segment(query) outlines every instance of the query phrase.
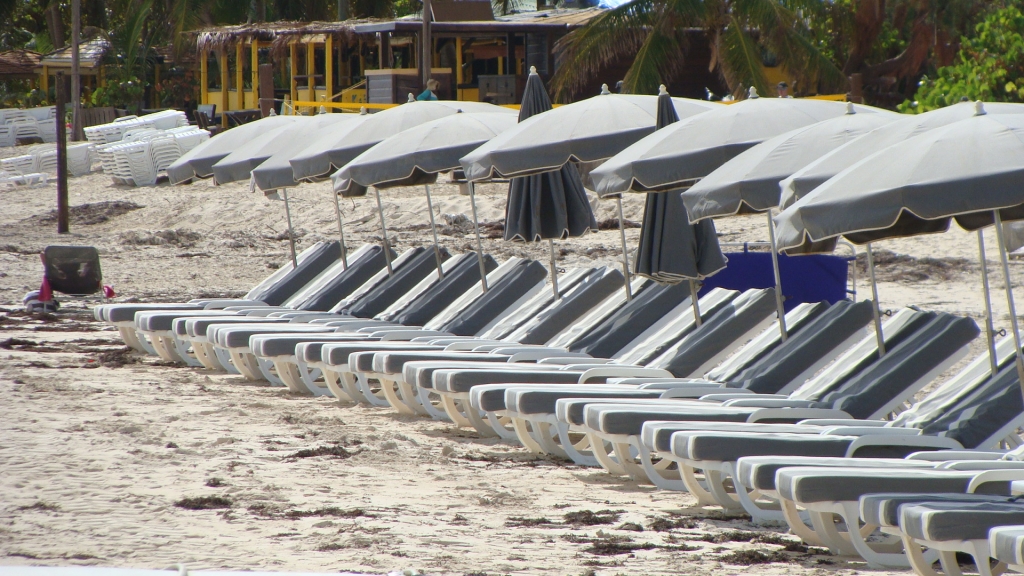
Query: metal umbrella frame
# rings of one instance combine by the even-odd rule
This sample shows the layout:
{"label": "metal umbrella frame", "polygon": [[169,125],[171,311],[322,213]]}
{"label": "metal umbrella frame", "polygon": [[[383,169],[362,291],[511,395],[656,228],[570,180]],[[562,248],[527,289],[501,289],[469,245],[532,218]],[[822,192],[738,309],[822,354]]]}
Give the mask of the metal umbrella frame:
{"label": "metal umbrella frame", "polygon": [[[994,224],[1016,352],[1016,367],[1024,390],[1024,357],[1013,295],[1002,221],[1024,219],[1024,194],[1019,184],[1024,175],[1024,115],[987,115],[984,104],[977,102],[973,117],[926,132],[868,156],[826,182],[783,211],[777,218],[780,249],[797,253],[826,250],[841,236],[858,243],[946,231],[953,218],[966,230],[979,232],[979,256],[982,262],[982,281],[988,291],[983,239],[980,229]],[[996,366],[990,302],[986,295],[986,328],[991,366]]]}
{"label": "metal umbrella frame", "polygon": [[[425,190],[439,276],[443,278],[442,263],[430,189],[430,184],[436,181],[439,173],[460,169],[459,158],[504,131],[516,125],[516,118],[512,110],[499,113],[458,113],[424,123],[389,137],[361,154],[343,167],[333,176],[336,190],[349,190],[352,183],[374,188],[383,227],[384,215],[378,189],[422,184]],[[469,190],[481,277],[481,287],[487,291],[486,272],[475,195],[475,187],[471,182]]]}
{"label": "metal umbrella frame", "polygon": [[[777,314],[781,339],[785,341],[788,337],[774,224],[772,220],[772,210],[781,204],[779,182],[831,151],[859,138],[875,129],[899,121],[900,115],[877,109],[867,114],[850,103],[846,103],[846,114],[792,130],[760,143],[729,160],[681,194],[691,223],[706,219],[762,212],[766,214],[774,277]],[[873,256],[868,246],[868,259],[875,304],[874,318],[880,349],[884,352],[874,275]]]}

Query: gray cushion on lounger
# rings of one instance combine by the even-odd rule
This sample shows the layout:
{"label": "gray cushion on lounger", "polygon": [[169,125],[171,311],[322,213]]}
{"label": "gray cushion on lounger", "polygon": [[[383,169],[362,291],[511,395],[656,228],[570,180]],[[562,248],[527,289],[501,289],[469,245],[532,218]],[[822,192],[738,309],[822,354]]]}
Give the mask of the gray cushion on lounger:
{"label": "gray cushion on lounger", "polygon": [[[564,390],[532,390],[520,392],[515,395],[514,411],[523,414],[553,414],[558,399],[565,398],[658,398],[664,390],[651,390],[639,389],[629,390],[623,389],[592,387],[573,386]],[[508,402],[508,393],[504,401]]]}
{"label": "gray cushion on lounger", "polygon": [[[439,314],[460,297],[480,282],[479,262],[475,252],[468,252],[457,257],[459,259],[454,268],[448,271],[443,279],[435,283],[409,303],[403,310],[391,317],[383,318],[406,326],[421,326]],[[498,264],[491,255],[485,255],[483,259],[487,273],[497,268]]]}
{"label": "gray cushion on lounger", "polygon": [[765,490],[774,490],[776,486],[776,473],[783,468],[798,466],[825,467],[847,467],[854,466],[870,468],[934,468],[934,463],[925,461],[900,459],[840,458],[820,458],[793,456],[789,457],[770,456],[762,457],[741,458],[738,462],[737,475],[745,486]]}
{"label": "gray cushion on lounger", "polygon": [[517,263],[514,268],[489,287],[488,291],[475,300],[454,318],[443,326],[441,330],[460,336],[468,336],[477,334],[500,314],[535,286],[547,276],[547,269],[537,261],[524,260]]}
{"label": "gray cushion on lounger", "polygon": [[584,423],[590,428],[611,434],[639,435],[645,422],[651,420],[680,421],[746,422],[749,416],[759,408],[736,408],[710,404],[706,407],[697,406],[694,402],[673,402],[666,400],[664,406],[651,405],[628,409],[619,407],[598,405],[585,409]]}
{"label": "gray cushion on lounger", "polygon": [[743,456],[772,455],[791,455],[825,457],[842,457],[855,439],[850,437],[809,435],[805,434],[745,434],[690,432],[678,432],[672,436],[672,453],[680,457],[695,460],[734,461]]}
{"label": "gray cushion on lounger", "polygon": [[314,250],[308,249],[302,253],[307,256],[298,261],[298,266],[292,270],[280,281],[274,284],[258,294],[253,295],[253,299],[262,301],[271,306],[276,306],[280,305],[340,258],[341,254],[339,242],[324,242]]}
{"label": "gray cushion on lounger", "polygon": [[217,345],[227,348],[248,348],[250,337],[256,334],[265,333],[271,330],[275,332],[322,333],[330,329],[321,326],[296,324],[286,324],[270,328],[264,326],[251,328],[243,326],[233,327],[221,330],[217,335]]}
{"label": "gray cushion on lounger", "polygon": [[1003,527],[990,532],[990,552],[994,558],[1002,562],[1019,565],[1024,557],[1024,527],[1017,526],[1015,527]]}
{"label": "gray cushion on lounger", "polygon": [[282,335],[271,338],[263,338],[249,341],[254,355],[262,357],[289,356],[295,354],[296,344],[313,341],[328,341],[332,338],[338,341],[344,341],[354,338],[350,335],[341,335],[335,336],[329,333],[322,334],[306,334]]}
{"label": "gray cushion on lounger", "polygon": [[375,340],[369,340],[364,342],[340,343],[336,343],[328,344],[321,348],[321,360],[330,365],[338,365],[347,364],[351,354],[362,352],[372,352],[380,350],[384,350],[390,347],[401,349],[405,348],[412,349],[418,348],[427,349],[437,349],[428,345],[420,344],[415,344],[407,342],[387,343]]}
{"label": "gray cushion on lounger", "polygon": [[592,272],[574,288],[561,298],[558,302],[538,313],[536,318],[532,320],[530,330],[518,341],[523,344],[533,344],[540,345],[548,342],[591,310],[599,303],[614,292],[622,289],[623,277],[621,273],[615,270],[608,272],[602,269],[597,269]]}
{"label": "gray cushion on lounger", "polygon": [[900,494],[896,493],[867,494],[860,499],[860,517],[867,523],[882,526],[898,526],[900,517],[900,506],[933,502],[960,503],[977,503],[981,502],[996,503],[1006,503],[1011,499],[1006,496],[983,494],[943,493]]}
{"label": "gray cushion on lounger", "polygon": [[204,314],[205,311],[195,311],[181,310],[183,311],[165,312],[140,312],[136,317],[136,325],[139,329],[147,331],[170,331],[173,327],[174,321],[178,318],[190,316],[194,314],[198,316],[219,317],[224,317],[227,313],[220,311],[216,311],[208,314]]}
{"label": "gray cushion on lounger", "polygon": [[593,357],[610,358],[625,345],[633,340],[653,324],[662,318],[666,311],[671,310],[684,301],[689,295],[688,283],[683,282],[676,285],[651,285],[635,295],[631,301],[622,306],[584,336],[574,342],[571,351],[587,353]]}
{"label": "gray cushion on lounger", "polygon": [[156,310],[201,310],[203,306],[192,304],[141,304],[135,305],[125,304],[110,308],[107,314],[108,322],[126,322],[134,320],[136,312]]}
{"label": "gray cushion on lounger", "polygon": [[222,317],[200,318],[190,319],[186,321],[186,329],[189,334],[198,336],[203,335],[209,336],[208,329],[211,325],[240,324],[279,324],[284,325],[290,322],[286,319],[255,317],[238,316],[234,317]]}
{"label": "gray cushion on lounger", "polygon": [[[437,265],[435,253],[422,247],[416,247],[413,256],[404,261],[401,265],[394,268],[392,275],[369,291],[345,309],[345,313],[362,318],[371,318],[381,313],[420,282],[429,274],[436,274]],[[441,249],[442,260],[448,259],[449,255],[445,249]]]}
{"label": "gray cushion on lounger", "polygon": [[[776,393],[783,386],[815,364],[824,353],[857,333],[872,320],[871,302],[865,301],[854,303],[841,300],[798,331],[752,366],[728,379],[728,387],[745,388],[758,393]],[[727,376],[710,373],[711,377],[717,379]]]}
{"label": "gray cushion on lounger", "polygon": [[1024,503],[991,503],[931,502],[922,504],[902,506],[900,510],[900,527],[903,532],[915,538],[936,541],[987,539],[989,530],[996,526],[1024,524]]}
{"label": "gray cushion on lounger", "polygon": [[776,303],[773,289],[747,290],[727,304],[704,322],[699,330],[695,330],[686,335],[663,353],[672,357],[666,363],[659,362],[658,367],[665,369],[680,377],[691,376],[711,358],[717,356],[730,346],[741,336],[753,329],[769,316],[775,313]]}
{"label": "gray cushion on lounger", "polygon": [[824,428],[808,425],[795,428],[793,424],[785,423],[775,423],[703,422],[691,421],[669,422],[649,421],[644,423],[641,433],[641,440],[648,446],[658,451],[671,452],[672,436],[677,431],[741,432],[772,433],[799,433],[818,434]]}
{"label": "gray cushion on lounger", "polygon": [[478,353],[468,352],[446,352],[442,350],[435,352],[426,352],[413,350],[403,351],[396,350],[383,353],[379,357],[375,356],[371,357],[373,363],[359,370],[373,370],[384,373],[398,373],[403,371],[406,364],[410,362],[421,361],[439,361],[444,360],[459,361],[506,362],[508,357],[503,355],[489,354],[482,352]]}
{"label": "gray cushion on lounger", "polygon": [[995,378],[991,378],[980,391],[971,394],[968,399],[948,409],[936,420],[923,427],[923,434],[942,434],[959,442],[966,448],[977,448],[983,443],[1024,412],[1024,403],[1014,362],[1009,362],[997,374]]}
{"label": "gray cushion on lounger", "polygon": [[439,390],[455,393],[462,393],[469,392],[473,387],[483,384],[514,383],[558,383],[569,384],[578,382],[581,372],[573,371],[566,371],[554,369],[547,371],[540,370],[516,369],[514,365],[510,365],[508,370],[499,370],[487,371],[483,370],[459,371],[449,374],[441,386],[435,379],[433,387]]}
{"label": "gray cushion on lounger", "polygon": [[[809,473],[807,469],[797,467],[780,470],[777,474],[777,489],[782,497],[801,502],[857,501],[863,495],[877,493],[921,493],[925,492],[946,493],[964,492],[977,472],[963,472],[920,470],[892,470],[881,476],[877,470],[848,468],[815,469]],[[983,484],[981,493],[1009,494],[1009,482]]]}
{"label": "gray cushion on lounger", "polygon": [[378,246],[372,246],[367,249],[365,253],[353,261],[349,261],[347,268],[339,274],[301,304],[298,309],[309,311],[328,311],[344,298],[361,286],[386,266],[383,249]]}

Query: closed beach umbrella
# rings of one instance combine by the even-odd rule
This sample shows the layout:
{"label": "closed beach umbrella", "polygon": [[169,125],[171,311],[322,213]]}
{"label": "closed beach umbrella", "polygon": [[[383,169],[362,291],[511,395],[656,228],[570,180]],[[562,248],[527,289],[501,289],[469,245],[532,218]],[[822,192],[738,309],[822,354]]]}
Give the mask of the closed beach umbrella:
{"label": "closed beach umbrella", "polygon": [[230,154],[214,164],[212,168],[215,180],[220,184],[249,179],[253,170],[276,153],[287,150],[294,150],[308,142],[309,136],[324,128],[337,124],[346,120],[345,114],[319,114],[312,116],[296,116],[294,122],[255,136],[239,146]]}
{"label": "closed beach umbrella", "polygon": [[[818,242],[818,248],[826,247],[841,235],[854,242],[863,243],[882,239],[945,231],[952,217],[970,231],[995,223],[1006,288],[1007,300],[1017,352],[1017,367],[1024,387],[1024,362],[1021,357],[1021,342],[1012,294],[1001,220],[1024,219],[1024,114],[986,114],[986,105],[974,103],[975,116],[928,131],[870,155],[824,183],[782,212],[777,218],[780,249],[803,250],[809,243]],[[994,359],[990,337],[990,355]]]}
{"label": "closed beach umbrella", "polygon": [[781,98],[758,98],[751,88],[752,98],[685,119],[640,140],[592,171],[590,176],[599,195],[605,196],[626,191],[662,191],[688,185],[706,176],[730,159],[759,143],[783,133],[847,113],[845,103],[820,100]]}
{"label": "closed beach umbrella", "polygon": [[[557,276],[553,240],[581,236],[591,230],[597,230],[597,223],[588,200],[578,171],[574,166],[567,164],[557,170],[515,178],[510,182],[506,210],[504,239],[532,242],[548,239],[550,251],[552,287],[556,298],[558,297]],[[552,109],[550,98],[535,68],[531,68],[522,99],[519,117],[519,122]]]}
{"label": "closed beach umbrella", "polygon": [[[636,273],[662,283],[676,283],[689,280],[695,323],[700,326],[701,318],[697,296],[698,290],[696,281],[713,274],[726,266],[726,260],[720,249],[714,224],[710,219],[691,225],[678,191],[646,194],[645,208],[635,267]],[[668,92],[661,85],[658,101],[656,130],[660,130],[680,120]]]}
{"label": "closed beach umbrella", "polygon": [[[857,139],[835,149],[797,171],[782,181],[782,196],[780,206],[785,208],[829,179],[865,157],[883,149],[917,135],[970,117],[975,114],[975,103],[963,102],[954,105],[917,115],[902,117],[899,121],[877,128]],[[986,103],[986,110],[992,114],[1015,114],[1024,113],[1024,104]]]}
{"label": "closed beach umbrella", "polygon": [[186,153],[168,167],[167,172],[171,184],[178,184],[196,178],[210,178],[213,174],[212,166],[241,146],[262,134],[297,120],[298,116],[269,116],[226,131],[215,136]]}
{"label": "closed beach umbrella", "polygon": [[[748,213],[765,212],[768,218],[770,241],[774,238],[771,209],[777,207],[780,201],[780,180],[786,178],[823,155],[879,127],[898,121],[901,117],[897,114],[874,108],[870,114],[848,102],[845,114],[790,131],[765,141],[737,155],[684,192],[682,198],[691,221]],[[781,282],[777,262],[777,251],[772,247],[773,265],[775,274],[777,310],[782,338],[787,337]]]}
{"label": "closed beach umbrella", "polygon": [[[438,272],[441,276],[441,261],[429,185],[435,182],[439,173],[452,171],[460,167],[459,160],[468,152],[506,130],[516,125],[516,116],[512,113],[457,113],[410,128],[382,141],[356,157],[333,176],[335,182],[350,180],[364,187],[383,188],[424,184],[438,263]],[[475,195],[471,194],[471,199],[482,285],[486,291],[486,270],[484,266],[482,243],[476,213]]]}
{"label": "closed beach umbrella", "polygon": [[[497,177],[508,178],[557,170],[570,161],[587,163],[604,160],[616,154],[629,145],[653,132],[659,101],[655,96],[610,94],[604,85],[601,95],[559,107],[523,120],[515,127],[496,137],[465,156],[462,165],[468,179],[476,181]],[[681,98],[672,100],[674,111],[678,117],[686,118],[722,106],[711,102]]]}

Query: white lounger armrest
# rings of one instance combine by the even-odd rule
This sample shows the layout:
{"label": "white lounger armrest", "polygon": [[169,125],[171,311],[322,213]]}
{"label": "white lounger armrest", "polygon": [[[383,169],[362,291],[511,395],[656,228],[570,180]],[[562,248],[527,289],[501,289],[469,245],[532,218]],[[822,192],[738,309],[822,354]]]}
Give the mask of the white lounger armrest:
{"label": "white lounger armrest", "polygon": [[[798,423],[806,425],[827,427],[834,426],[850,426],[854,424],[852,416],[843,412],[833,418],[815,418],[803,420]],[[856,420],[855,425],[863,427],[884,427],[890,422],[882,420]]]}
{"label": "white lounger armrest", "polygon": [[1024,480],[1024,470],[990,470],[981,472],[970,481],[966,493],[975,493],[978,488],[987,483],[994,482],[1011,482],[1014,489],[1018,488],[1017,483]]}
{"label": "white lounger armrest", "polygon": [[243,306],[254,307],[269,306],[264,302],[256,300],[232,299],[224,299],[198,300],[188,302],[191,303],[202,304],[206,310],[217,310],[232,306]]}
{"label": "white lounger armrest", "polygon": [[916,452],[907,456],[905,459],[938,462],[963,461],[995,461],[1002,460],[1007,456],[1007,452],[992,452],[968,450],[939,450],[935,451]]}
{"label": "white lounger armrest", "polygon": [[979,470],[1024,470],[1024,462],[1018,461],[1007,461],[1003,460],[997,461],[990,461],[980,460],[978,461],[959,461],[949,462],[936,466],[937,469],[944,469],[964,471]]}
{"label": "white lounger armrest", "polygon": [[417,330],[404,330],[399,329],[395,330],[384,330],[371,333],[371,337],[379,337],[383,341],[410,341],[416,337],[431,336],[445,336],[451,334],[443,331]]}
{"label": "white lounger armrest", "polygon": [[755,394],[749,391],[739,392],[716,392],[708,394],[699,399],[710,402],[716,402],[725,403],[734,400],[744,400],[751,399],[753,395],[757,399],[773,399],[791,401],[790,396],[781,394]]}
{"label": "white lounger armrest", "polygon": [[483,344],[496,344],[496,342],[470,337],[458,337],[453,336],[444,338],[424,340],[432,344],[443,344],[446,346],[445,351],[471,351]]}
{"label": "white lounger armrest", "polygon": [[593,366],[602,365],[614,362],[614,360],[606,359],[587,359],[585,364],[580,364],[580,357],[576,356],[557,356],[541,359],[539,363],[544,364],[565,366],[565,370],[584,370],[579,366]]}
{"label": "white lounger armrest", "polygon": [[921,436],[921,430],[914,428],[884,427],[862,426],[855,425],[853,426],[846,425],[827,428],[821,433],[824,435],[849,436],[881,435],[894,436]]}
{"label": "white lounger armrest", "polygon": [[791,399],[787,397],[779,398],[760,398],[760,395],[754,395],[730,400],[723,402],[723,406],[733,407],[778,408],[812,408],[816,403],[811,401]]}
{"label": "white lounger armrest", "polygon": [[564,370],[571,371],[585,371],[594,368],[598,368],[615,364],[615,360],[601,359],[588,359],[582,363],[578,357],[575,361],[570,363],[554,362],[554,364],[562,364]]}
{"label": "white lounger armrest", "polygon": [[671,372],[661,369],[631,366],[617,365],[610,365],[588,369],[582,374],[577,382],[581,383],[585,383],[591,380],[618,377],[670,377],[674,376]]}
{"label": "white lounger armrest", "polygon": [[571,356],[579,354],[568,351],[560,347],[556,347],[529,345],[507,344],[500,346],[492,346],[486,345],[478,347],[477,351],[484,351],[496,354],[511,356],[521,352],[545,351],[549,353],[548,356],[554,356],[554,353],[561,353],[561,356]]}
{"label": "white lounger armrest", "polygon": [[545,358],[555,356],[562,357],[568,355],[578,354],[577,358],[589,358],[588,355],[581,353],[573,353],[558,349],[539,349],[535,350],[524,350],[511,355],[508,360],[508,363],[537,362]]}
{"label": "white lounger armrest", "polygon": [[661,398],[672,399],[672,398],[691,399],[699,399],[720,388],[715,384],[710,382],[704,383],[682,383],[674,384],[666,382],[662,383],[653,383],[640,385],[639,388],[643,389],[666,390],[662,393]]}

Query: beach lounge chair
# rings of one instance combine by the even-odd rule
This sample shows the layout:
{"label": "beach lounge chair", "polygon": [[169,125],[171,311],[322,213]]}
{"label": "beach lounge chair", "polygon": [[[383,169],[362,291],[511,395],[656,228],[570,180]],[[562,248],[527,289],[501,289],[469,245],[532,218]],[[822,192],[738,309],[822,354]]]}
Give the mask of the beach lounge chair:
{"label": "beach lounge chair", "polygon": [[[624,344],[642,335],[647,331],[656,332],[660,327],[669,330],[674,326],[674,320],[684,315],[683,305],[689,306],[689,290],[684,286],[656,286],[651,283],[639,283],[630,302],[612,297],[606,306],[604,302],[576,323],[545,340],[514,335],[491,343],[474,341],[452,344],[445,350],[369,350],[363,351],[332,347],[330,359],[325,349],[323,359],[359,377],[376,379],[399,387],[408,407],[419,412],[425,411],[435,418],[449,419],[463,426],[475,426],[483,435],[512,434],[505,429],[493,430],[475,415],[467,413],[468,404],[461,399],[442,395],[439,400],[445,412],[434,409],[431,394],[437,392],[433,385],[434,374],[454,370],[487,368],[516,370],[516,378],[526,378],[527,371],[548,373],[563,367],[558,365],[540,367],[532,363],[543,358],[571,358],[573,362],[585,361],[593,350],[617,352]],[[720,289],[713,298],[717,306],[729,300],[735,293]]]}
{"label": "beach lounge chair", "polygon": [[135,328],[134,318],[136,312],[150,310],[199,310],[234,305],[279,305],[313,278],[340,258],[340,244],[336,242],[318,242],[300,253],[297,257],[298,267],[286,266],[281,267],[254,287],[241,298],[231,299],[196,299],[186,303],[132,304],[110,304],[98,306],[93,309],[93,315],[97,320],[106,322],[116,327],[125,343],[138,351],[156,355],[156,352],[148,342],[140,340]]}
{"label": "beach lounge chair", "polygon": [[[656,399],[668,394],[677,398],[732,391],[755,393],[776,390],[775,383],[790,380],[800,381],[828,362],[836,353],[859,339],[870,317],[869,303],[855,304],[842,300],[834,306],[823,303],[799,305],[786,315],[789,339],[783,345],[778,329],[773,326],[765,329],[703,378],[638,378],[614,379],[614,385],[583,386],[519,385],[485,385],[474,388],[470,396],[470,405],[486,412],[494,411],[513,419],[520,442],[533,450],[570,458],[579,465],[599,466],[593,454],[584,453],[586,442],[572,441],[567,424],[558,420],[557,405],[560,400],[572,400],[579,405],[588,401],[613,403],[620,399]],[[718,331],[713,320],[695,331],[694,335],[715,338]],[[724,310],[715,315],[719,327],[728,327],[738,317]],[[679,351],[692,354],[704,352],[698,348]],[[740,335],[733,342],[743,342],[745,335]],[[705,326],[712,329],[704,334]]]}
{"label": "beach lounge chair", "polygon": [[989,532],[990,556],[1005,565],[1007,569],[1020,573],[1024,573],[1024,526],[1015,525],[1013,526],[1002,526],[994,528]]}
{"label": "beach lounge chair", "polygon": [[[761,434],[734,432],[675,432],[671,438],[672,453],[697,468],[731,475],[737,485],[735,496],[718,495],[722,498],[754,499],[748,490],[777,499],[792,530],[803,538],[823,542],[837,549],[858,553],[877,566],[903,562],[897,556],[873,550],[864,539],[875,527],[837,534],[831,515],[837,515],[849,526],[858,526],[860,496],[873,493],[963,492],[970,480],[960,476],[939,477],[936,470],[911,470],[920,464],[869,460],[873,457],[899,458],[921,450],[953,449],[959,452],[938,454],[939,458],[963,457],[964,449],[987,448],[1011,436],[1024,420],[1022,401],[1015,367],[1010,363],[993,377],[986,375],[973,381],[957,376],[925,397],[910,418],[897,418],[895,422],[850,420],[845,427],[836,420],[809,421],[784,430],[766,430]],[[800,507],[808,511],[814,524],[807,528],[798,512]],[[990,453],[968,453],[966,458],[992,458]],[[928,453],[912,457],[928,461]],[[748,457],[759,452],[764,456],[756,459]],[[888,467],[884,474],[878,472],[880,466]],[[974,372],[974,365],[963,372]]]}

